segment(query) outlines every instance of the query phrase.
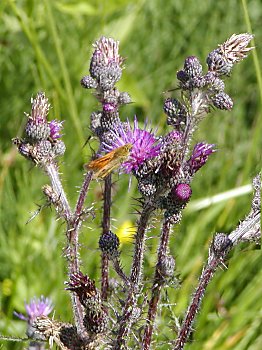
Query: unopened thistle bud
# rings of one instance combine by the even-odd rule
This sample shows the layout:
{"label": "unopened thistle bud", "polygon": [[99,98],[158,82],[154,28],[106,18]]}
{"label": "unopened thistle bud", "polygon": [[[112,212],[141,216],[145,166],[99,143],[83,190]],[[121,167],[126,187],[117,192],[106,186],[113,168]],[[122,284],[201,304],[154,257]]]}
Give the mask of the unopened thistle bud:
{"label": "unopened thistle bud", "polygon": [[102,309],[98,312],[94,312],[91,310],[87,312],[86,313],[83,322],[85,327],[88,332],[95,334],[105,333],[107,329],[108,323],[108,316],[106,312]]}
{"label": "unopened thistle bud", "polygon": [[57,141],[53,143],[52,148],[52,150],[54,157],[62,156],[65,153],[66,149],[65,143],[61,140],[57,140]]}
{"label": "unopened thistle bud", "polygon": [[172,195],[179,201],[184,202],[188,202],[192,194],[192,190],[189,184],[184,183],[180,183],[171,190]]}
{"label": "unopened thistle bud", "polygon": [[163,257],[157,266],[157,268],[160,274],[163,278],[168,278],[173,277],[175,269],[175,259],[170,255],[166,255],[168,256]]}
{"label": "unopened thistle bud", "polygon": [[51,142],[47,140],[42,140],[44,141],[38,141],[35,147],[37,155],[40,160],[43,160],[49,158],[49,157],[52,153],[52,146]]}
{"label": "unopened thistle bud", "polygon": [[217,92],[223,92],[225,88],[225,84],[221,79],[217,77],[218,78],[213,79],[212,83],[210,85],[210,90]]}
{"label": "unopened thistle bud", "polygon": [[130,95],[126,92],[121,92],[118,99],[118,103],[121,105],[128,104],[132,102]]}
{"label": "unopened thistle bud", "polygon": [[201,64],[198,58],[194,56],[190,56],[185,59],[184,68],[184,70],[186,74],[189,78],[190,79],[197,77],[199,77],[202,75],[203,69]]}
{"label": "unopened thistle bud", "polygon": [[222,110],[231,110],[233,107],[233,100],[230,98],[231,97],[224,92],[222,91],[218,93],[211,97],[212,102],[215,107]]}
{"label": "unopened thistle bud", "polygon": [[200,77],[202,74],[203,69],[201,64],[198,58],[194,56],[190,56],[188,57],[187,57],[184,63],[184,71],[189,78],[190,79],[197,77]]}
{"label": "unopened thistle bud", "polygon": [[163,108],[168,117],[167,120],[167,124],[170,125],[181,128],[185,125],[187,116],[187,110],[185,106],[179,101],[176,99],[173,99],[169,98],[165,100]]}
{"label": "unopened thistle bud", "polygon": [[87,89],[96,88],[97,88],[98,84],[96,80],[91,77],[92,76],[87,75],[82,78],[80,82],[82,87]]}
{"label": "unopened thistle bud", "polygon": [[138,185],[138,189],[140,193],[144,196],[149,197],[153,195],[157,190],[157,188],[154,182],[154,181],[147,179],[148,178],[144,179],[142,178],[143,179],[139,179]]}
{"label": "unopened thistle bud", "polygon": [[114,106],[110,104],[106,104],[105,107],[106,111],[104,110],[103,110],[100,121],[103,133],[110,130],[115,130],[120,123],[120,121],[119,114],[117,110]]}
{"label": "unopened thistle bud", "polygon": [[214,254],[215,256],[219,257],[223,257],[227,254],[228,250],[232,247],[232,242],[228,236],[229,235],[227,235],[223,233],[217,233],[214,237],[212,242],[209,254],[210,255]]}
{"label": "unopened thistle bud", "polygon": [[209,53],[209,54],[206,60],[207,66],[208,64],[208,69],[213,72],[220,76],[223,75],[230,75],[233,65],[233,63],[226,60],[222,53],[219,49],[216,49]]}
{"label": "unopened thistle bud", "polygon": [[189,80],[189,76],[187,74],[184,70],[181,70],[177,72],[177,78],[181,83],[185,83]]}
{"label": "unopened thistle bud", "polygon": [[118,257],[119,255],[119,240],[118,236],[111,231],[109,231],[102,234],[99,240],[99,246],[102,252],[105,253],[110,260]]}

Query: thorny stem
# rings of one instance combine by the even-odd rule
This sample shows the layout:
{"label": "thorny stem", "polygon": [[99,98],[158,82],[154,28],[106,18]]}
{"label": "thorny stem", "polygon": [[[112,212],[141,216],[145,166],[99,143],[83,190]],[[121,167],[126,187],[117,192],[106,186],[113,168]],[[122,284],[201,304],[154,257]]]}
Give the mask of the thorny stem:
{"label": "thorny stem", "polygon": [[198,91],[196,92],[191,92],[190,95],[190,99],[189,104],[191,108],[190,109],[190,115],[187,119],[187,122],[185,130],[183,134],[183,155],[182,162],[184,161],[187,155],[189,148],[190,143],[190,139],[194,130],[196,123],[196,119],[200,109],[203,98],[203,92]]}
{"label": "thorny stem", "polygon": [[218,258],[215,258],[210,261],[208,265],[205,266],[202,272],[200,279],[199,284],[194,294],[184,320],[178,336],[176,340],[174,350],[181,350],[183,349],[192,330],[192,325],[196,316],[198,310],[199,310],[201,302],[204,296],[207,286],[211,280],[214,274],[216,269],[222,261]]}
{"label": "thorny stem", "polygon": [[[73,215],[68,202],[57,170],[57,166],[53,163],[46,165],[45,169],[51,181],[52,186],[55,191],[59,196],[60,201],[63,214],[65,218],[67,225],[66,235],[68,240],[68,246],[65,251],[68,263],[68,268],[69,274],[73,274],[79,272],[78,247],[78,233],[82,223],[81,214],[82,214],[84,202],[92,175],[91,174],[87,174],[84,180],[79,196],[76,206],[74,214]],[[73,307],[74,317],[77,328],[79,334],[84,334],[85,331],[83,325],[83,312],[81,304],[77,296],[71,293],[71,298]]]}
{"label": "thorny stem", "polygon": [[128,277],[127,277],[122,268],[120,264],[120,262],[119,258],[115,258],[114,260],[113,258],[113,263],[114,269],[119,276],[127,286],[130,284]]}
{"label": "thorny stem", "polygon": [[192,326],[196,316],[197,312],[199,309],[207,287],[211,280],[218,266],[223,265],[230,250],[242,240],[244,236],[248,241],[248,236],[250,233],[250,241],[254,240],[253,233],[255,229],[257,242],[259,237],[261,238],[260,217],[260,210],[261,200],[260,196],[261,184],[260,174],[253,179],[253,186],[256,186],[251,211],[247,216],[232,233],[227,236],[230,243],[225,245],[219,254],[215,254],[212,251],[212,247],[213,241],[210,246],[208,262],[202,271],[198,286],[194,294],[177,338],[173,350],[183,350],[184,347],[192,330]]}
{"label": "thorny stem", "polygon": [[81,216],[83,209],[84,202],[86,197],[90,182],[91,182],[92,177],[92,173],[90,172],[86,174],[85,177],[83,184],[80,191],[76,206],[74,214],[75,218],[78,217],[78,218]]}
{"label": "thorny stem", "polygon": [[[260,225],[260,211],[256,211],[250,221],[244,222],[240,224],[238,228],[229,235],[229,237],[234,245],[235,245],[240,242],[243,237],[257,225]],[[259,237],[261,234],[261,229],[260,229],[257,235]]]}
{"label": "thorny stem", "polygon": [[147,228],[149,219],[152,212],[155,208],[149,203],[144,203],[142,212],[138,223],[138,227],[135,240],[135,247],[133,260],[131,272],[130,277],[130,284],[127,298],[125,302],[124,310],[121,318],[118,332],[116,341],[114,345],[114,350],[119,350],[125,347],[126,339],[129,333],[133,319],[133,310],[137,305],[139,286],[141,281],[142,273],[142,268],[144,253],[145,247],[144,249]]}
{"label": "thorny stem", "polygon": [[61,208],[63,208],[62,212],[67,222],[69,222],[71,219],[72,214],[71,209],[65,194],[61,181],[58,171],[57,166],[55,163],[50,163],[45,165],[45,170],[50,179],[52,186],[52,187],[59,197],[60,202],[61,204]]}
{"label": "thorny stem", "polygon": [[[110,223],[111,201],[111,193],[112,181],[111,174],[110,174],[105,178],[104,187],[104,198],[103,196],[104,203],[103,208],[102,229],[102,233],[105,233],[109,232],[110,228]],[[101,275],[102,279],[101,284],[101,295],[103,300],[107,299],[108,288],[109,284],[108,278],[109,263],[107,255],[104,253],[102,253],[101,260]]]}
{"label": "thorny stem", "polygon": [[101,294],[102,300],[107,300],[107,297],[109,285],[109,276],[108,278],[109,272],[109,261],[107,255],[108,254],[102,253],[101,256],[101,274],[102,278],[101,283]]}
{"label": "thorny stem", "polygon": [[[84,181],[79,194],[74,213],[72,223],[68,222],[68,228],[71,224],[71,229],[67,230],[67,235],[69,243],[69,268],[70,274],[73,274],[79,272],[79,268],[78,251],[79,230],[82,224],[83,218],[82,218],[84,202],[86,197],[90,182],[92,178],[92,173],[87,173],[85,176]],[[78,332],[81,335],[85,334],[85,329],[83,325],[83,310],[80,302],[78,296],[71,292],[71,297],[73,305],[74,315],[75,320]]]}
{"label": "thorny stem", "polygon": [[150,347],[154,323],[157,311],[158,304],[160,297],[161,290],[164,282],[164,279],[160,272],[158,268],[161,262],[166,255],[167,254],[169,238],[171,226],[169,219],[165,219],[163,223],[161,236],[158,251],[157,263],[156,266],[154,279],[152,287],[152,295],[149,304],[147,319],[144,333],[143,342],[143,349],[148,350]]}

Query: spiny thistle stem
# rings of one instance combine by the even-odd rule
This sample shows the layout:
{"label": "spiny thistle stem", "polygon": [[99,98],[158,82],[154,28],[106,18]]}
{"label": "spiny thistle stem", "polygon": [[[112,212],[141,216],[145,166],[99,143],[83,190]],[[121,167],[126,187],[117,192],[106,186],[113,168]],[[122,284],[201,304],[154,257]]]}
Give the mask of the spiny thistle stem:
{"label": "spiny thistle stem", "polygon": [[51,162],[52,163],[45,164],[45,170],[50,179],[52,186],[54,190],[58,195],[59,196],[59,200],[63,209],[62,211],[66,221],[70,221],[72,214],[71,209],[64,191],[58,171],[57,166],[55,163]]}
{"label": "spiny thistle stem", "polygon": [[79,218],[81,216],[83,209],[84,203],[90,183],[92,179],[92,173],[88,172],[85,176],[83,184],[81,188],[77,202],[75,209],[74,216]]}
{"label": "spiny thistle stem", "polygon": [[199,284],[195,292],[187,312],[181,328],[178,336],[175,342],[174,350],[181,350],[183,349],[192,330],[192,325],[195,319],[198,310],[199,310],[201,302],[204,296],[207,286],[211,280],[213,276],[216,269],[221,262],[219,259],[215,258],[203,269],[200,279]]}
{"label": "spiny thistle stem", "polygon": [[138,227],[135,240],[135,248],[132,267],[130,277],[130,285],[127,298],[125,302],[125,306],[120,322],[117,338],[113,348],[115,350],[119,350],[124,347],[126,342],[126,338],[129,334],[132,322],[132,317],[133,311],[137,304],[138,297],[138,293],[142,275],[143,260],[145,248],[144,246],[145,244],[146,232],[150,216],[154,208],[151,204],[144,203],[140,218],[138,223]]}
{"label": "spiny thistle stem", "polygon": [[118,258],[114,258],[112,262],[113,262],[114,269],[119,276],[127,286],[130,284],[129,280],[125,273],[124,272],[120,263],[120,260]]}
{"label": "spiny thistle stem", "polygon": [[157,265],[156,263],[155,274],[154,279],[152,287],[152,295],[149,304],[147,319],[144,333],[143,342],[143,349],[148,350],[150,347],[154,323],[157,311],[158,304],[163,284],[165,280],[164,277],[160,271],[160,266],[162,261],[163,261],[167,254],[171,225],[169,220],[165,219],[163,223],[161,236],[158,250]]}
{"label": "spiny thistle stem", "polygon": [[259,174],[253,179],[254,194],[250,213],[247,216],[238,226],[237,228],[228,235],[221,233],[217,233],[214,237],[209,249],[209,255],[206,266],[203,268],[199,283],[191,301],[179,333],[175,343],[174,350],[183,350],[184,347],[192,330],[192,326],[195,319],[208,285],[212,279],[216,271],[218,266],[223,266],[229,251],[236,245],[242,241],[258,242],[261,238],[260,215],[261,197],[260,193],[261,189],[261,174]]}
{"label": "spiny thistle stem", "polygon": [[[102,234],[109,232],[110,228],[110,224],[111,202],[111,193],[112,183],[111,174],[109,174],[106,178],[104,182],[104,194],[103,198],[104,202],[103,207],[102,230]],[[101,258],[101,275],[102,279],[101,284],[101,295],[103,300],[107,300],[108,287],[109,283],[108,279],[109,263],[107,255],[104,253],[102,253]]]}
{"label": "spiny thistle stem", "polygon": [[[52,163],[47,165],[45,169],[49,177],[50,177],[52,186],[59,195],[59,199],[61,203],[67,224],[67,229],[66,234],[68,241],[68,246],[66,250],[66,255],[68,263],[68,268],[69,274],[79,273],[78,245],[78,241],[79,239],[78,235],[82,222],[81,218],[81,214],[83,209],[84,202],[91,178],[90,173],[86,176],[82,186],[73,216],[68,202],[58,173],[55,164]],[[77,329],[79,334],[84,334],[85,330],[83,326],[83,312],[81,304],[77,296],[72,293],[71,297],[73,308],[74,317]]]}
{"label": "spiny thistle stem", "polygon": [[142,212],[138,223],[138,227],[135,240],[135,247],[133,260],[131,272],[130,276],[130,280],[131,284],[136,288],[133,290],[138,290],[142,275],[142,266],[145,247],[144,249],[145,241],[145,236],[148,224],[148,221],[151,215],[155,208],[151,204],[147,204],[147,201],[143,206]]}

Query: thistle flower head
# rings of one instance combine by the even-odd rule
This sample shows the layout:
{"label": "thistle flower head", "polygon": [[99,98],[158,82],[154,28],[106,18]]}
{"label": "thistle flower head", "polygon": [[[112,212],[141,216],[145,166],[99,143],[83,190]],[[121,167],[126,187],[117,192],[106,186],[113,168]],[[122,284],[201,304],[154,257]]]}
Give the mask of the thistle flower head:
{"label": "thistle flower head", "polygon": [[192,155],[188,162],[190,169],[191,174],[193,174],[197,171],[207,162],[208,158],[211,154],[215,152],[215,148],[214,150],[215,145],[202,142],[197,144],[196,144],[193,150]]}
{"label": "thistle flower head", "polygon": [[126,173],[129,173],[137,170],[142,163],[146,160],[154,157],[158,155],[160,150],[160,144],[156,144],[157,140],[153,133],[146,130],[146,125],[144,129],[139,129],[137,120],[135,117],[134,122],[134,126],[132,127],[129,121],[123,124],[119,125],[117,130],[110,133],[110,135],[107,139],[103,144],[103,151],[109,152],[115,149],[128,143],[131,143],[133,146],[130,152],[130,155],[127,161],[122,164],[123,167]]}
{"label": "thistle flower head", "polygon": [[103,111],[108,113],[115,112],[117,108],[117,105],[113,103],[104,103],[103,106]]}
{"label": "thistle flower head", "polygon": [[250,41],[253,39],[254,35],[247,33],[243,33],[241,34],[234,34],[227,40],[223,44],[219,45],[219,48],[221,52],[226,59],[226,60],[231,62],[234,64],[239,62],[245,58],[246,58],[248,53],[255,48],[253,47],[247,47]]}
{"label": "thistle flower head", "polygon": [[119,41],[115,41],[115,40],[111,38],[107,38],[103,36],[93,44],[95,50],[93,55],[97,55],[100,56],[100,60],[106,65],[108,65],[112,63],[112,62],[121,65],[124,59],[119,55]]}
{"label": "thistle flower head", "polygon": [[190,56],[186,58],[184,64],[184,72],[185,72],[187,77],[190,78],[192,78],[203,75],[202,74],[202,70],[203,72],[202,66],[198,58],[194,56]]}
{"label": "thistle flower head", "polygon": [[65,283],[69,286],[65,289],[75,292],[78,296],[81,303],[85,306],[87,302],[88,299],[92,298],[97,296],[98,294],[96,290],[95,284],[87,275],[83,275],[82,272],[78,271],[80,272],[72,274],[71,273],[69,282]]}
{"label": "thistle flower head", "polygon": [[105,253],[109,259],[109,260],[113,260],[113,259],[118,257],[120,253],[118,249],[119,249],[119,244],[120,244],[118,236],[111,231],[109,230],[108,232],[104,232],[100,237],[99,242],[99,247],[103,253]]}
{"label": "thistle flower head", "polygon": [[244,33],[242,34],[234,34],[226,41],[222,44],[218,46],[219,47],[208,54],[207,61],[208,66],[209,70],[215,72],[218,76],[223,75],[229,75],[234,65],[242,60],[247,57],[247,54],[255,47],[247,47],[247,46],[254,36],[248,33]]}
{"label": "thistle flower head", "polygon": [[31,117],[37,125],[38,124],[45,123],[47,119],[47,116],[49,111],[50,105],[48,101],[48,98],[45,97],[45,93],[43,92],[38,92],[36,97],[31,99],[32,106],[31,113]]}
{"label": "thistle flower head", "polygon": [[173,188],[171,192],[174,197],[178,200],[182,202],[188,202],[192,194],[192,190],[189,184],[183,183],[181,183],[179,184]]}
{"label": "thistle flower head", "polygon": [[61,131],[63,127],[63,121],[53,120],[49,122],[50,132],[50,137],[54,140],[60,138],[62,136]]}
{"label": "thistle flower head", "polygon": [[48,100],[43,92],[39,92],[36,97],[31,99],[32,106],[31,111],[31,115],[25,114],[28,118],[27,123],[25,129],[26,138],[32,143],[42,140],[46,140],[50,134],[50,128],[47,121],[47,116],[49,111],[50,105],[48,102]]}
{"label": "thistle flower head", "polygon": [[176,130],[173,130],[164,136],[161,140],[161,150],[163,150],[169,145],[173,145],[178,143],[182,140],[182,136],[183,136],[181,132]]}
{"label": "thistle flower head", "polygon": [[50,314],[54,307],[52,301],[48,298],[44,298],[46,297],[42,296],[38,299],[35,297],[31,299],[29,304],[25,304],[26,315],[20,313],[14,312],[15,316],[16,316],[22,320],[26,321],[31,324],[34,322],[37,317],[43,316],[47,316]]}
{"label": "thistle flower head", "polygon": [[107,91],[113,89],[114,85],[120,79],[122,74],[122,70],[121,66],[123,59],[119,54],[119,42],[111,38],[102,37],[94,43],[95,50],[92,56],[89,69],[91,77],[96,80],[96,83],[89,78],[85,78],[85,79],[81,81],[82,86],[89,88],[95,87],[97,82],[97,85],[101,91]]}

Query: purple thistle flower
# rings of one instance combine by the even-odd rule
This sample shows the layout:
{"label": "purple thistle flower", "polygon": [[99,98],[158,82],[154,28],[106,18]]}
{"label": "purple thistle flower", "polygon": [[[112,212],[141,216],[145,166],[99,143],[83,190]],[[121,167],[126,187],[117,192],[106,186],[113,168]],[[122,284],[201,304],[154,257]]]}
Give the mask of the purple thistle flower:
{"label": "purple thistle flower", "polygon": [[14,315],[21,319],[22,320],[27,321],[30,325],[34,322],[37,317],[42,316],[48,316],[53,309],[53,306],[54,308],[52,301],[48,298],[44,298],[46,297],[42,296],[38,299],[35,297],[31,299],[29,304],[25,304],[26,315],[20,313],[14,312]]}
{"label": "purple thistle flower", "polygon": [[60,133],[63,126],[63,121],[53,120],[49,122],[50,132],[50,137],[53,139],[57,139],[61,137],[63,135]]}
{"label": "purple thistle flower", "polygon": [[177,199],[182,202],[188,202],[192,194],[192,190],[189,184],[183,183],[181,183],[174,187],[171,192],[173,196]]}
{"label": "purple thistle flower", "polygon": [[216,150],[214,149],[215,145],[202,142],[196,144],[193,150],[191,158],[187,161],[190,167],[191,173],[193,174],[199,170],[207,161],[210,154],[214,153]]}
{"label": "purple thistle flower", "polygon": [[104,103],[103,105],[103,109],[104,111],[109,113],[112,112],[116,111],[117,106],[115,104],[111,103]]}
{"label": "purple thistle flower", "polygon": [[125,162],[122,165],[126,173],[130,173],[137,170],[142,163],[146,160],[157,156],[159,153],[161,145],[156,143],[157,140],[153,133],[146,130],[146,124],[144,129],[139,129],[137,119],[135,116],[134,121],[134,127],[131,126],[129,121],[123,124],[120,124],[116,132],[112,132],[110,135],[111,139],[107,138],[107,141],[103,143],[103,151],[109,152],[115,149],[128,143],[131,143],[133,146],[130,152],[129,159]]}

